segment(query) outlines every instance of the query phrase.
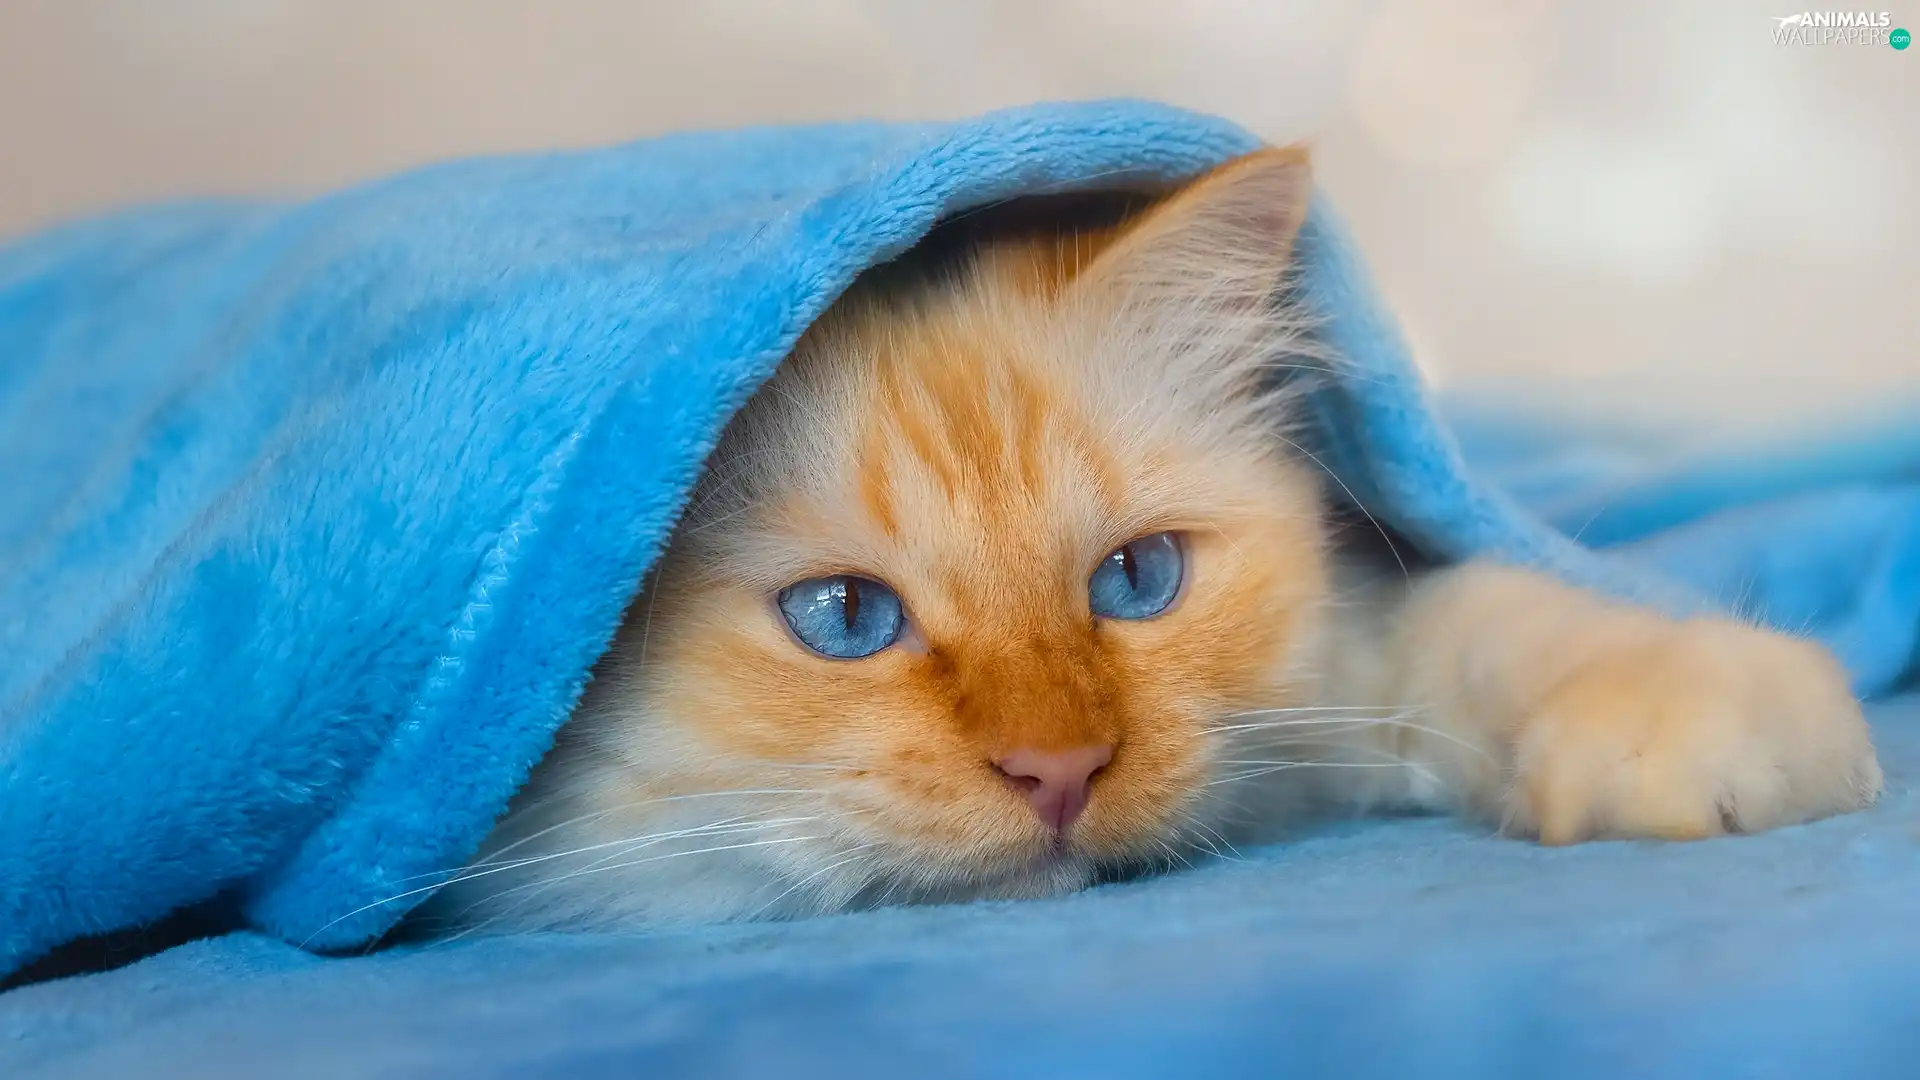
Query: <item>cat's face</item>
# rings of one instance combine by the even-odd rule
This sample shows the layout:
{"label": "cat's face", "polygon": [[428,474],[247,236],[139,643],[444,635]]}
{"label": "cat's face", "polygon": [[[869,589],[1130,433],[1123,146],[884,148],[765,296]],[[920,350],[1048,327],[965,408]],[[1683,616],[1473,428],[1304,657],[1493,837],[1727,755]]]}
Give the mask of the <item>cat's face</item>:
{"label": "cat's face", "polygon": [[858,888],[890,886],[904,895],[1024,894],[1083,884],[1097,866],[1152,861],[1204,833],[1222,772],[1215,732],[1244,710],[1290,704],[1328,587],[1314,477],[1289,456],[1261,376],[1285,333],[1267,298],[1280,276],[1306,193],[1300,158],[1275,151],[1227,166],[1134,222],[1079,246],[1012,242],[985,252],[963,277],[915,288],[867,288],[835,307],[731,429],[680,533],[606,669],[599,741],[629,764],[633,799],[723,790],[803,791],[813,837],[779,854],[797,874],[842,854]]}

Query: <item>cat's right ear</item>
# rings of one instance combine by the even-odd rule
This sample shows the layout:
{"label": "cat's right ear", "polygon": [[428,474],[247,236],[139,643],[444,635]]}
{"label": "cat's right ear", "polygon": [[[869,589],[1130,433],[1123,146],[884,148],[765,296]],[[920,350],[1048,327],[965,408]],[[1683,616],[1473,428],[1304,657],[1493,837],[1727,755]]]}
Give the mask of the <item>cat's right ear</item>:
{"label": "cat's right ear", "polygon": [[1304,147],[1264,149],[1227,162],[1195,180],[1124,225],[1099,254],[1076,278],[1075,287],[1109,294],[1134,306],[1224,312],[1269,304],[1289,264],[1295,240],[1306,215],[1311,188],[1311,168]]}

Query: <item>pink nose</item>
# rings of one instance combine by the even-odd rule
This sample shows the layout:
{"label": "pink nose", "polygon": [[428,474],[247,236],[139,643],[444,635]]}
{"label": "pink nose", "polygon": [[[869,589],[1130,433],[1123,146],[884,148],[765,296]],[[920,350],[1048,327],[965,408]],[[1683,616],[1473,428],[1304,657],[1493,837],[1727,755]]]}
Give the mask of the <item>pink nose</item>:
{"label": "pink nose", "polygon": [[1063,832],[1083,813],[1088,801],[1088,788],[1093,776],[1112,760],[1112,747],[1103,745],[1080,747],[1064,751],[1044,752],[1027,749],[1014,750],[992,762],[1010,784],[1025,794],[1042,822],[1057,833]]}

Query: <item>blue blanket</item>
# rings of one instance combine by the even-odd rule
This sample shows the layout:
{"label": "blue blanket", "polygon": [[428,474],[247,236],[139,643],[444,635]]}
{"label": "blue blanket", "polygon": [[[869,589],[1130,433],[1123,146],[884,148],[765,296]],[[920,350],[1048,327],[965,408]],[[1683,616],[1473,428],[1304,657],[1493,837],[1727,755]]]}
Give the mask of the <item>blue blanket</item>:
{"label": "blue blanket", "polygon": [[1920,935],[1912,915],[1919,884],[1920,696],[1870,707],[1890,785],[1884,804],[1864,814],[1758,836],[1685,845],[1605,844],[1545,850],[1445,820],[1406,820],[1340,828],[1195,870],[1044,901],[878,911],[804,922],[619,935],[502,937],[324,960],[255,933],[195,943],[117,972],[26,987],[0,996],[0,1075],[13,1080],[335,1080],[339,1078],[649,1080],[791,1077],[1015,1077],[1039,1080],[1219,1077],[1632,1080],[1910,1080],[1920,1059]]}
{"label": "blue blanket", "polygon": [[[1166,183],[1255,145],[1233,126],[1154,105],[1115,103],[1028,108],[952,125],[854,125],[671,137],[594,152],[464,162],[419,171],[297,205],[184,205],[76,225],[15,244],[0,257],[0,972],[64,942],[220,896],[266,935],[335,949],[371,941],[405,912],[376,902],[465,859],[551,738],[667,531],[721,425],[856,272],[909,246],[943,215],[1024,194]],[[1890,688],[1911,669],[1920,619],[1920,447],[1912,424],[1674,471],[1578,456],[1559,477],[1541,474],[1540,432],[1476,422],[1478,473],[1430,403],[1351,246],[1323,204],[1303,232],[1304,294],[1350,368],[1315,399],[1320,453],[1368,510],[1438,558],[1490,554],[1661,603],[1733,602],[1839,649],[1863,693]]]}

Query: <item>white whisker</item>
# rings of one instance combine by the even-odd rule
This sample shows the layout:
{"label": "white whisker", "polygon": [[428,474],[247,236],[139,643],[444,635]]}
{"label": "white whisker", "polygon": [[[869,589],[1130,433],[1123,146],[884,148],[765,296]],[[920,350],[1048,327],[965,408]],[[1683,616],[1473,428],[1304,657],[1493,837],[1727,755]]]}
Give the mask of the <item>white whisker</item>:
{"label": "white whisker", "polygon": [[1215,734],[1299,728],[1389,727],[1419,732],[1456,745],[1490,762],[1495,760],[1486,750],[1448,732],[1404,719],[1409,713],[1393,716],[1349,718],[1340,717],[1297,719],[1219,726],[1202,730],[1200,734]]}
{"label": "white whisker", "polygon": [[[1183,811],[1182,815],[1186,821],[1194,830],[1193,839],[1203,845],[1213,857],[1230,861],[1243,861],[1246,859],[1231,842],[1191,811]],[[1224,846],[1231,855],[1222,852],[1219,847]]]}
{"label": "white whisker", "polygon": [[370,910],[418,895],[435,891],[444,887],[543,862],[623,845],[641,847],[668,840],[694,836],[720,834],[815,820],[819,816],[779,819],[763,822],[744,822],[743,815],[706,825],[660,833],[638,838],[633,837],[508,862],[469,873],[460,873],[446,881],[407,890],[364,905],[337,917],[313,932],[300,945],[304,948],[322,933],[343,921]]}
{"label": "white whisker", "polygon": [[1352,505],[1365,517],[1379,535],[1398,565],[1404,581],[1411,583],[1413,576],[1407,564],[1399,552],[1390,535],[1348,485],[1320,458],[1294,440],[1276,432],[1275,436],[1309,459],[1317,466],[1344,491]]}
{"label": "white whisker", "polygon": [[[449,944],[471,934],[480,932],[497,920],[519,910],[546,891],[578,878],[606,871],[626,869],[640,865],[659,862],[675,858],[802,842],[821,838],[818,834],[754,841],[674,852],[621,862],[608,862],[624,853],[617,853],[591,865],[551,879],[531,882],[492,894],[484,899],[488,904],[522,892],[533,890],[533,895],[523,899],[512,908],[447,938],[441,943]],[[638,845],[632,850],[649,845]]]}
{"label": "white whisker", "polygon": [[777,904],[795,891],[828,873],[863,857],[867,851],[876,846],[876,842],[869,842],[843,852],[843,856],[795,881],[792,885],[755,910],[748,918],[756,918]]}
{"label": "white whisker", "polygon": [[[488,853],[488,859],[468,864],[460,869],[472,869],[493,865],[499,861],[499,856],[558,830],[646,806],[708,798],[737,796],[792,795],[820,794],[816,789],[796,788],[780,789],[747,789],[706,792],[660,797],[624,803],[616,806],[575,816],[518,839]],[[437,871],[429,874],[413,875],[405,880],[441,873],[455,873],[459,871]]]}
{"label": "white whisker", "polygon": [[1417,769],[1422,767],[1421,763],[1398,761],[1374,762],[1288,761],[1228,761],[1221,764],[1245,766],[1264,766],[1251,771],[1210,781],[1207,786],[1238,782],[1299,768],[1356,768],[1361,769],[1406,768]]}

